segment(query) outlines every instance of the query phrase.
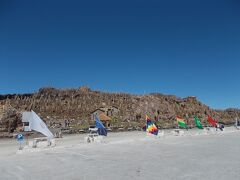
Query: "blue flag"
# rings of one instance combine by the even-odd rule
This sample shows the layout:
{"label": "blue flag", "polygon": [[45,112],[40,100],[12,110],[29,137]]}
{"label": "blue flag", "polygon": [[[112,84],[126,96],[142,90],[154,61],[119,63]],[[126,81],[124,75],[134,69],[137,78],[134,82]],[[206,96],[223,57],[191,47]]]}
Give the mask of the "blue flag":
{"label": "blue flag", "polygon": [[97,116],[95,116],[96,126],[97,129],[98,127],[98,134],[100,135],[107,136],[107,130],[106,129],[100,120]]}

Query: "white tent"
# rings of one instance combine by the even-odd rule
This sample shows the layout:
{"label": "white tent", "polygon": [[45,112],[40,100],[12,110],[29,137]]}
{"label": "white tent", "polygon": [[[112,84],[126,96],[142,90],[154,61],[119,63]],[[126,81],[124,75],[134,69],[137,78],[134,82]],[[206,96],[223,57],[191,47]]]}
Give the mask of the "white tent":
{"label": "white tent", "polygon": [[34,130],[41,133],[47,137],[49,138],[53,138],[54,137],[50,130],[49,130],[47,126],[39,116],[33,111],[29,112],[23,112],[22,117],[22,122],[27,123],[29,123],[28,131]]}

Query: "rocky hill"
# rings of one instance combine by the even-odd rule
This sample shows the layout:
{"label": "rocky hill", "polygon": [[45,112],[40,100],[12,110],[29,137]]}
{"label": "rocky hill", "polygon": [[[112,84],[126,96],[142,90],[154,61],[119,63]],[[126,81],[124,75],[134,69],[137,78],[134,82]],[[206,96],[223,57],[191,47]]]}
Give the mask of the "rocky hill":
{"label": "rocky hill", "polygon": [[[145,115],[148,114],[157,124],[163,128],[170,128],[176,126],[175,116],[180,116],[186,119],[188,124],[194,124],[193,119],[194,115],[196,115],[202,119],[203,123],[206,123],[207,115],[211,115],[216,119],[225,124],[233,124],[235,118],[240,116],[240,110],[238,109],[217,110],[211,109],[206,105],[203,104],[194,97],[179,98],[172,95],[165,95],[157,93],[145,95],[134,95],[122,93],[108,93],[92,90],[87,87],[81,87],[78,89],[66,89],[44,88],[40,89],[37,93],[29,94],[22,94],[0,95],[0,132],[12,132],[19,126],[21,126],[21,112],[24,111],[34,110],[49,126],[63,125],[65,120],[69,120],[71,128],[83,129],[94,123],[93,121],[92,114],[99,109],[106,109],[107,116],[111,117],[111,127],[116,128],[120,127],[125,128],[141,128],[145,122]],[[107,112],[108,110],[113,111],[113,109],[117,109],[118,113]]]}

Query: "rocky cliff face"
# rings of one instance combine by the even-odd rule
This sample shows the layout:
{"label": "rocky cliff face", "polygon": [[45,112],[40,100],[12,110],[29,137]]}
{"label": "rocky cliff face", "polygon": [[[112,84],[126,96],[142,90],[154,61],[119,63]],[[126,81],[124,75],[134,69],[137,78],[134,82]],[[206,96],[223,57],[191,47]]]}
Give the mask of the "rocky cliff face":
{"label": "rocky cliff face", "polygon": [[71,125],[81,128],[86,127],[93,122],[91,114],[96,110],[100,108],[113,107],[117,108],[119,112],[117,116],[112,117],[112,126],[130,127],[143,126],[145,122],[145,115],[147,114],[160,126],[166,128],[175,127],[176,125],[175,118],[177,115],[187,119],[188,124],[194,124],[193,117],[195,115],[202,119],[203,123],[206,123],[207,115],[211,115],[222,123],[229,124],[233,123],[235,118],[240,116],[240,110],[236,109],[218,110],[214,110],[198,101],[196,97],[179,98],[175,96],[165,95],[161,94],[135,95],[120,93],[106,93],[97,91],[93,91],[87,87],[81,87],[78,89],[67,89],[61,90],[53,88],[41,88],[38,93],[17,95],[1,95],[0,100],[1,106],[5,106],[5,110],[0,111],[0,127],[2,131],[12,131],[21,121],[20,112],[27,110],[33,110],[51,126],[61,123],[63,124],[64,120],[69,120]]}

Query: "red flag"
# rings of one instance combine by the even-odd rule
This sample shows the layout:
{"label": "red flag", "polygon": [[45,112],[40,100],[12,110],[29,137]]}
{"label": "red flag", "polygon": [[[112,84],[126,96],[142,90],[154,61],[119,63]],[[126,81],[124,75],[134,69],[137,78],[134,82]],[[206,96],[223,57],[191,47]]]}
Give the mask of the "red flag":
{"label": "red flag", "polygon": [[213,127],[217,126],[217,121],[215,120],[210,116],[208,116],[208,123],[213,126],[215,126]]}

